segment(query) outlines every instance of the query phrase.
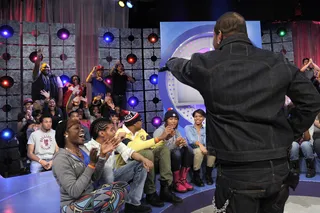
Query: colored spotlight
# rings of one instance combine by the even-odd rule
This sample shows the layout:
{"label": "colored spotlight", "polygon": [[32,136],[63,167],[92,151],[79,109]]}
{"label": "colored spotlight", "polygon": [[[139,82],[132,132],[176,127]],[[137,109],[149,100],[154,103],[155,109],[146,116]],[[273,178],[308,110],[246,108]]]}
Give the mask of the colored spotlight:
{"label": "colored spotlight", "polygon": [[114,35],[110,32],[106,32],[103,36],[103,38],[106,43],[110,43],[113,42],[114,38]]}
{"label": "colored spotlight", "polygon": [[[35,51],[31,53],[30,52],[29,59],[32,63],[36,63],[35,62],[37,59],[37,52]],[[43,58],[43,57],[41,54],[41,62]]]}
{"label": "colored spotlight", "polygon": [[153,44],[157,42],[159,39],[158,35],[154,33],[151,33],[148,37],[148,41]]}
{"label": "colored spotlight", "polygon": [[5,38],[6,38],[6,39],[11,37],[12,35],[13,37],[14,32],[13,28],[11,26],[7,25],[2,25],[0,28],[0,35]]}
{"label": "colored spotlight", "polygon": [[12,107],[10,106],[12,105],[7,104],[3,105],[2,109],[4,111],[2,112],[7,112],[11,111]]}
{"label": "colored spotlight", "polygon": [[106,80],[107,84],[111,84],[112,82],[110,78],[107,78]]}
{"label": "colored spotlight", "polygon": [[14,81],[12,77],[8,76],[2,76],[0,79],[0,86],[5,89],[9,89],[10,88],[14,85]]}
{"label": "colored spotlight", "polygon": [[283,37],[286,36],[287,32],[286,28],[282,27],[280,27],[277,29],[277,33],[279,37]]}
{"label": "colored spotlight", "polygon": [[127,7],[131,9],[132,7],[133,9],[133,5],[131,1],[131,0],[127,0],[126,3]]}
{"label": "colored spotlight", "polygon": [[68,83],[70,82],[70,78],[66,75],[61,75],[60,78],[63,84],[63,86]]}
{"label": "colored spotlight", "polygon": [[152,125],[155,127],[159,127],[161,125],[162,121],[162,119],[160,117],[156,116],[152,118]]}
{"label": "colored spotlight", "polygon": [[14,132],[13,130],[9,128],[6,128],[2,130],[0,135],[1,139],[6,140],[4,141],[8,141],[11,140],[14,136]]}
{"label": "colored spotlight", "polygon": [[125,8],[125,4],[124,1],[119,0],[118,2],[119,6],[123,8],[124,6]]}
{"label": "colored spotlight", "polygon": [[128,102],[129,106],[133,107],[133,108],[137,106],[139,103],[139,99],[137,97],[133,96],[131,96],[128,100]]}
{"label": "colored spotlight", "polygon": [[137,60],[137,56],[136,55],[131,53],[131,54],[128,55],[126,59],[129,64],[135,64]]}
{"label": "colored spotlight", "polygon": [[63,28],[59,30],[58,29],[57,35],[59,39],[64,40],[68,39],[70,35],[70,33],[67,29]]}
{"label": "colored spotlight", "polygon": [[149,79],[150,83],[154,85],[158,84],[158,75],[156,74],[154,74],[150,76]]}

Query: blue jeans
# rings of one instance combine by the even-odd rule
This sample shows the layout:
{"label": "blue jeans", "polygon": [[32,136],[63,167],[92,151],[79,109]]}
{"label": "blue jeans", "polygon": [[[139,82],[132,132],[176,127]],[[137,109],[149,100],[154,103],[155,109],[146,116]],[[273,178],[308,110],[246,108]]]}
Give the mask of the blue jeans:
{"label": "blue jeans", "polygon": [[171,151],[171,168],[173,172],[174,172],[180,169],[180,167],[187,167],[185,168],[191,167],[194,157],[193,151],[191,147],[189,146],[185,146],[181,148],[176,148],[172,150]]}
{"label": "blue jeans", "polygon": [[295,142],[292,143],[292,147],[290,153],[290,161],[299,160],[299,156],[300,150],[299,148],[301,148],[301,150],[306,160],[307,159],[312,159],[314,158],[313,147],[310,141],[303,141],[300,146],[299,143]]}
{"label": "blue jeans", "polygon": [[141,200],[143,195],[144,186],[147,175],[147,170],[144,168],[142,163],[134,160],[129,162],[125,165],[119,168],[114,171],[114,181],[120,181],[131,182],[130,185],[130,190],[128,194],[125,199],[126,203],[132,204],[133,205],[138,206],[141,204]]}

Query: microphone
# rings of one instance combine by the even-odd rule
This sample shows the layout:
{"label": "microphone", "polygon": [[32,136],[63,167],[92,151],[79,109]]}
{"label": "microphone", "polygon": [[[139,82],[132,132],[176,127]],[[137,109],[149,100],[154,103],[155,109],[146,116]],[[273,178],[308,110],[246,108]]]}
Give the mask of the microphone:
{"label": "microphone", "polygon": [[164,72],[169,70],[167,66],[165,66],[160,68],[159,67],[158,72]]}

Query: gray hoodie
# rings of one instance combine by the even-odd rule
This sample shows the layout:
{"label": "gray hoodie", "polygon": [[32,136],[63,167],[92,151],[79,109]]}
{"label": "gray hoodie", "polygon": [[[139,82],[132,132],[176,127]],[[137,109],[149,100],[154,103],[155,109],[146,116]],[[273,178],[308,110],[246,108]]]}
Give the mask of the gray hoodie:
{"label": "gray hoodie", "polygon": [[[60,206],[62,207],[69,204],[74,201],[75,201],[81,197],[94,191],[93,182],[100,179],[106,159],[100,158],[97,163],[95,169],[90,168],[85,166],[85,164],[65,149],[60,148],[58,153],[54,156],[53,160],[53,164],[52,168],[53,174],[57,182],[60,187]],[[81,149],[88,153],[88,150],[82,146]]]}

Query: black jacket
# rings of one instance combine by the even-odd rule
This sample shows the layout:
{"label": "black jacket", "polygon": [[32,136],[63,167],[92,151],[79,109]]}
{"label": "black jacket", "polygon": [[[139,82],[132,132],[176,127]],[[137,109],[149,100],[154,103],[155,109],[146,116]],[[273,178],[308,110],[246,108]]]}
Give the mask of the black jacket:
{"label": "black jacket", "polygon": [[[198,90],[204,99],[207,114],[206,121],[207,146],[209,153],[216,152],[217,159],[236,162],[250,162],[282,158],[287,156],[287,152],[295,137],[299,136],[312,125],[320,109],[320,96],[310,81],[300,72],[298,68],[291,64],[282,54],[256,48],[245,35],[233,35],[223,40],[219,49],[202,54],[197,53],[193,54],[190,60],[175,58],[170,59],[166,65],[175,77],[181,82]],[[286,94],[296,106],[289,119],[285,114],[283,108]]]}

